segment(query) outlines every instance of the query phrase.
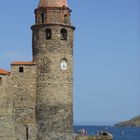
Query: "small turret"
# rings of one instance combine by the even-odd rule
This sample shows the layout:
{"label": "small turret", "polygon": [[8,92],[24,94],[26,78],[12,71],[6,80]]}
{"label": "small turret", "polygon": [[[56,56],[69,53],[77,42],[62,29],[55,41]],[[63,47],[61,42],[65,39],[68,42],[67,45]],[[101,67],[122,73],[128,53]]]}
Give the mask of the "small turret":
{"label": "small turret", "polygon": [[40,0],[38,6],[35,10],[35,24],[42,24],[53,23],[64,24],[68,25],[72,24],[70,22],[70,15],[71,11],[68,7],[67,2],[66,0]]}

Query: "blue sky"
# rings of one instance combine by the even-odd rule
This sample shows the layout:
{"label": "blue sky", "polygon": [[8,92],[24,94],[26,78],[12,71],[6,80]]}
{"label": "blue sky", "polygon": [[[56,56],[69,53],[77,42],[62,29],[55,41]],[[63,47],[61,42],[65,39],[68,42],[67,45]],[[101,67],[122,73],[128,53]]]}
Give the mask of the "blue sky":
{"label": "blue sky", "polygon": [[[74,48],[74,118],[75,124],[111,124],[123,120],[129,119],[140,114],[139,106],[140,106],[140,0],[77,0],[75,1],[69,0],[69,7],[73,10],[72,15],[72,22],[75,27],[76,25]],[[38,0],[13,0],[11,1],[1,1],[0,8],[0,15],[1,19],[0,26],[0,68],[10,69],[10,62],[17,60],[29,61],[32,59],[31,50],[31,41],[32,33],[29,27],[34,24],[34,10],[38,4]]]}

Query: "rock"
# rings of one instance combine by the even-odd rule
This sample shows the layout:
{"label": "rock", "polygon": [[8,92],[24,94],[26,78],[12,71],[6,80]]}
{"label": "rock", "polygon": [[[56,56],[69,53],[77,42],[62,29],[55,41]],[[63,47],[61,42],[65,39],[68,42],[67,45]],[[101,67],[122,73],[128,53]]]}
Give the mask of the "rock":
{"label": "rock", "polygon": [[74,139],[77,140],[88,140],[88,136],[78,136]]}
{"label": "rock", "polygon": [[113,140],[113,135],[107,132],[103,132],[99,134],[96,136],[96,139],[98,140]]}

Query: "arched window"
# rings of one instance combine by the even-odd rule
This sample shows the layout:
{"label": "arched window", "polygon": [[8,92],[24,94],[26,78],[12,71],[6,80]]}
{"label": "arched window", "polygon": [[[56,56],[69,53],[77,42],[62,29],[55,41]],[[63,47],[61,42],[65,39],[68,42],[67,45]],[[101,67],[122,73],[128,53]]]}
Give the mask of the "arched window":
{"label": "arched window", "polygon": [[67,25],[68,21],[68,17],[66,13],[64,16],[64,21]]}
{"label": "arched window", "polygon": [[62,28],[61,31],[61,39],[63,40],[67,40],[67,30],[64,28]]}
{"label": "arched window", "polygon": [[43,13],[41,13],[41,23],[44,23],[45,19],[45,14]]}
{"label": "arched window", "polygon": [[45,30],[46,34],[46,38],[47,40],[52,38],[52,32],[50,28],[48,28]]}

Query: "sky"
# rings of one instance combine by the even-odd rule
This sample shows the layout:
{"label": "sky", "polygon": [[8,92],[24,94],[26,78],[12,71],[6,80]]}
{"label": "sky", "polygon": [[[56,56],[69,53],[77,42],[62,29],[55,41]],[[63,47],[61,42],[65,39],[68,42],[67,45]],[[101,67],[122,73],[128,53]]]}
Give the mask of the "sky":
{"label": "sky", "polygon": [[[68,3],[71,10],[72,8],[72,23],[76,28],[74,38],[74,124],[94,124],[96,125],[113,124],[117,122],[129,119],[140,114],[139,106],[140,106],[140,0],[74,0],[69,0]],[[0,68],[10,70],[10,63],[13,61],[32,61],[32,52],[31,48],[32,44],[31,40],[32,38],[32,33],[30,28],[34,23],[34,10],[37,6],[39,0],[14,0],[10,1],[1,1],[0,8]]]}

